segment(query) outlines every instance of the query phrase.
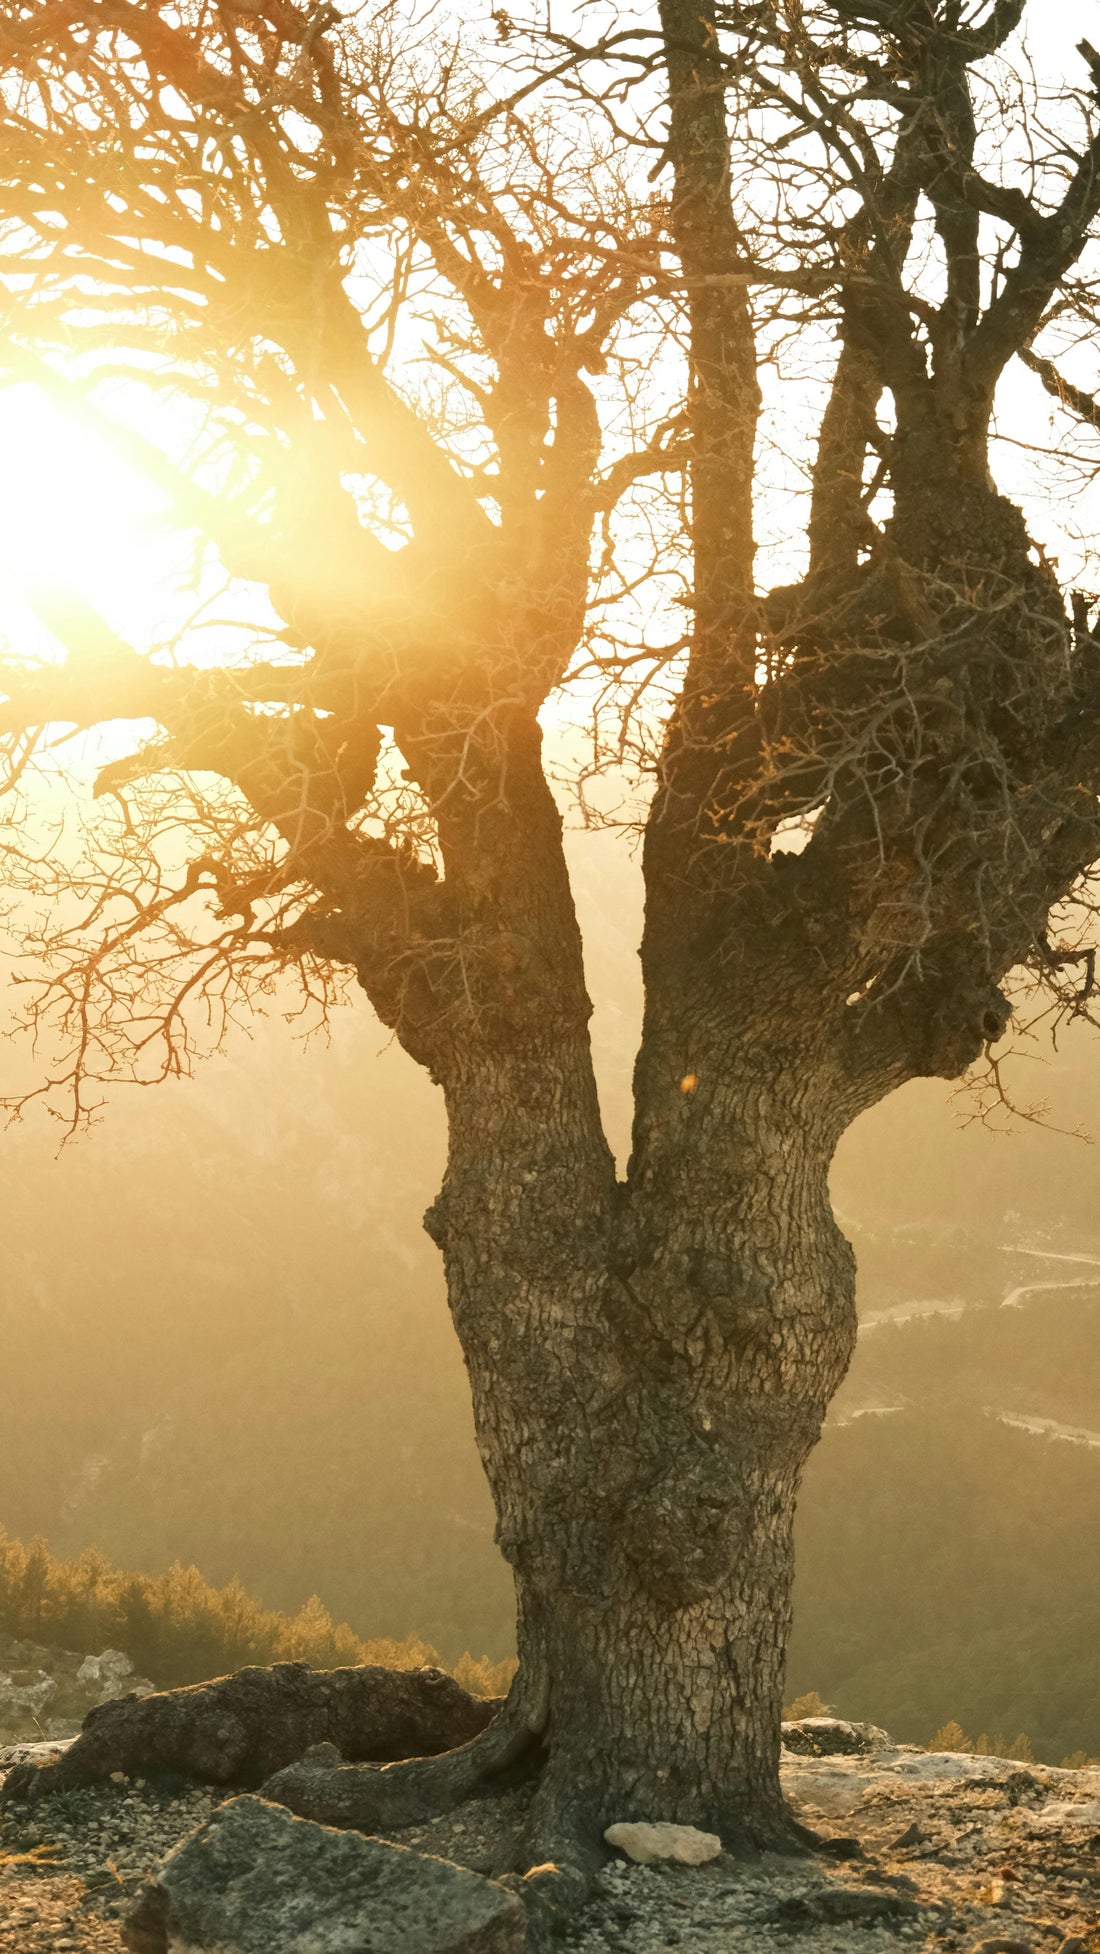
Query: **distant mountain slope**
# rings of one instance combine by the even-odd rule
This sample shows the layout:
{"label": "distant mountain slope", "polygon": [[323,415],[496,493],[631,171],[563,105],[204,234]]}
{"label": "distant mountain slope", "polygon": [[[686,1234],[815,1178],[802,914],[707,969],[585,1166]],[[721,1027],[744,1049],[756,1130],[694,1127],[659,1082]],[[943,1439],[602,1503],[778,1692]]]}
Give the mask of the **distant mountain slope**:
{"label": "distant mountain slope", "polygon": [[972,1740],[983,1734],[1011,1742],[1020,1732],[1030,1736],[1040,1761],[1057,1763],[1079,1751],[1100,1757],[1100,1605],[1065,1615],[1057,1608],[1028,1622],[1006,1617],[978,1633],[949,1632],[921,1649],[868,1663],[829,1686],[829,1699],[841,1715],[868,1714],[902,1741],[928,1741],[950,1716],[957,1720]]}
{"label": "distant mountain slope", "polygon": [[970,1304],[956,1313],[929,1313],[865,1324],[849,1375],[833,1403],[832,1418],[840,1422],[868,1406],[901,1405],[956,1406],[1026,1415],[1100,1431],[1100,1283],[1081,1282],[1080,1286],[1036,1290],[1016,1304]]}
{"label": "distant mountain slope", "polygon": [[[1037,1251],[1016,1245],[988,1253],[984,1292],[1008,1301],[971,1301],[957,1289],[952,1311],[902,1313],[865,1323],[852,1367],[807,1473],[798,1518],[796,1599],[788,1691],[816,1688],[843,1713],[873,1719],[904,1739],[924,1742],[950,1716],[973,1734],[1028,1732],[1048,1762],[1081,1748],[1100,1755],[1100,1291],[1083,1250]],[[943,1253],[943,1235],[931,1241],[931,1254]]]}
{"label": "distant mountain slope", "polygon": [[925,1741],[952,1715],[970,1731],[1028,1732],[1049,1762],[1081,1747],[1100,1755],[1100,1449],[1018,1429],[968,1404],[925,1401],[888,1416],[867,1416],[828,1431],[807,1473],[798,1520],[795,1617],[787,1694],[815,1687],[843,1714],[870,1718],[905,1740]]}
{"label": "distant mountain slope", "polygon": [[115,1440],[94,1485],[71,1503],[54,1544],[68,1554],[90,1537],[121,1563],[159,1572],[176,1557],[195,1562],[217,1583],[238,1575],[270,1605],[292,1611],[313,1591],[364,1636],[417,1634],[455,1658],[466,1648],[499,1656],[510,1653],[513,1621],[510,1577],[493,1541],[495,1517],[473,1440],[471,1414],[457,1350],[438,1347],[452,1334],[445,1318],[422,1343],[377,1327],[377,1296],[364,1314],[286,1326],[170,1396],[157,1423],[144,1431],[133,1417]]}

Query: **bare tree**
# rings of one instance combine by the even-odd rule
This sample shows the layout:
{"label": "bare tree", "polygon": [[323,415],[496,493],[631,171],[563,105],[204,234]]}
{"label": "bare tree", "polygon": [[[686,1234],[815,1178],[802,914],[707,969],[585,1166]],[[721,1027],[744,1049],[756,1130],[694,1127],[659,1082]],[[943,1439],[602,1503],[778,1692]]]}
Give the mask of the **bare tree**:
{"label": "bare tree", "polygon": [[[68,1033],[73,1060],[53,1081],[79,1119],[96,1078],[181,1064],[196,1002],[225,1016],[290,965],[322,999],[332,971],[351,970],[383,1021],[444,1091],[451,1141],[445,1184],[425,1223],[441,1251],[518,1607],[519,1677],[501,1716],[470,1746],[432,1764],[290,1771],[275,1788],[300,1810],[351,1824],[453,1801],[526,1752],[541,1772],[520,1860],[538,1890],[591,1863],[604,1825],[631,1816],[701,1823],[733,1846],[792,1838],[778,1782],[780,1702],[798,1480],[854,1346],[853,1261],[829,1208],[827,1168],[846,1125],[909,1078],[960,1075],[1007,1027],[1006,974],[1026,967],[1071,1010],[1089,1004],[1086,872],[1098,855],[1100,645],[988,468],[997,385],[1019,355],[1087,426],[1098,415],[1074,344],[1091,322],[1100,172],[1100,60],[1089,50],[1053,99],[1010,57],[1026,0],[673,0],[589,43],[570,31],[528,39],[504,13],[479,85],[438,19],[244,0],[9,0],[2,15],[9,372],[48,384],[152,473],[177,523],[267,605],[267,622],[228,664],[127,646],[73,594],[39,600],[65,658],[5,660],[14,877],[55,894],[38,1017]],[[618,1179],[597,1106],[580,938],[540,740],[539,709],[570,688],[626,753],[667,703],[645,828],[644,1014],[630,1168]],[[805,506],[788,480],[778,520],[805,545],[805,573],[765,593],[758,587],[761,373],[791,358],[823,369]],[[80,863],[28,840],[37,745],[122,720],[139,738],[101,759],[98,820]],[[140,388],[167,395],[178,422],[126,418]],[[802,444],[813,390],[802,382],[787,438]]]}

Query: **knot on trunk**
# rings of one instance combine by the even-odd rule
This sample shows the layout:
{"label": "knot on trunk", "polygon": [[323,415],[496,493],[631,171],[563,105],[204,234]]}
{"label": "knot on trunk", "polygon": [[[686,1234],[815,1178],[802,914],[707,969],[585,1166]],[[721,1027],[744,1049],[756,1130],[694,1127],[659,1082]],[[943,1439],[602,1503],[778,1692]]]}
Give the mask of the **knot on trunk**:
{"label": "knot on trunk", "polygon": [[630,1564],[635,1580],[650,1597],[672,1608],[687,1607],[706,1598],[728,1575],[740,1552],[748,1525],[741,1482],[729,1461],[701,1448],[681,1453],[658,1482],[647,1487],[626,1509],[619,1537],[620,1550]]}
{"label": "knot on trunk", "polygon": [[956,991],[929,1014],[921,1071],[927,1075],[952,1079],[958,1077],[978,1058],[985,1047],[1003,1036],[1012,1014],[1012,1006],[998,986],[991,984]]}
{"label": "knot on trunk", "polygon": [[450,1208],[445,1192],[441,1192],[429,1206],[422,1217],[423,1228],[436,1247],[442,1251],[445,1247],[451,1224]]}

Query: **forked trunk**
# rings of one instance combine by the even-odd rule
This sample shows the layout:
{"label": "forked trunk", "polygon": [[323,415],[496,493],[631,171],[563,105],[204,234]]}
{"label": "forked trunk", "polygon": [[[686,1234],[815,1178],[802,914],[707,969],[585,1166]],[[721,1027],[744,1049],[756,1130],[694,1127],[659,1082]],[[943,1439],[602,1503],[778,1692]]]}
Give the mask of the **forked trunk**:
{"label": "forked trunk", "polygon": [[543,1053],[521,1073],[501,1060],[450,1092],[452,1148],[446,1186],[429,1222],[445,1253],[452,1308],[471,1378],[478,1438],[499,1515],[498,1538],[517,1578],[522,1700],[546,1753],[525,1850],[526,1864],[589,1854],[607,1825],[623,1819],[675,1820],[718,1832],[729,1846],[764,1845],[791,1836],[778,1781],[780,1705],[792,1581],[792,1524],[800,1474],[853,1348],[853,1260],[832,1219],[825,1180],[835,1134],[815,1118],[793,1074],[743,1089],[738,1107],[701,1075],[671,1103],[664,1144],[636,1154],[627,1184],[616,1184],[597,1120],[586,1047]]}

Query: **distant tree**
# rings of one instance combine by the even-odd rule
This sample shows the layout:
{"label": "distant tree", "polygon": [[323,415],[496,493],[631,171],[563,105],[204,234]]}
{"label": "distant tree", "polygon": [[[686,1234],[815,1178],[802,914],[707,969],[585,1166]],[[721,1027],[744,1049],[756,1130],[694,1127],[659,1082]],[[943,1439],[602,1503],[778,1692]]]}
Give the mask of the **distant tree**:
{"label": "distant tree", "polygon": [[811,1717],[828,1717],[831,1713],[830,1709],[817,1691],[811,1690],[800,1695],[788,1705],[784,1706],[782,1714],[785,1720],[795,1720]]}
{"label": "distant tree", "polygon": [[977,1755],[986,1755],[1024,1762],[1036,1762],[1036,1757],[1030,1737],[1025,1733],[1021,1733],[1011,1740],[997,1732],[991,1736],[983,1732],[977,1739],[962,1746],[933,1745],[933,1748],[967,1748]]}
{"label": "distant tree", "polygon": [[[50,1079],[79,1121],[103,1078],[178,1070],[203,1012],[222,1024],[291,966],[316,998],[343,969],[444,1093],[451,1139],[445,1186],[425,1222],[443,1255],[504,1553],[516,1574],[520,1671],[500,1720],[466,1754],[374,1784],[449,1802],[525,1750],[541,1762],[521,1866],[589,1866],[611,1819],[673,1818],[717,1829],[730,1845],[790,1840],[777,1769],[795,1493],[855,1339],[852,1256],[831,1215],[826,1174],[837,1140],[855,1116],[915,1076],[958,1077],[1007,1027],[1006,973],[1026,967],[1066,1008],[1087,1010],[1094,975],[1084,876],[1100,853],[1100,642],[990,472],[991,421],[1002,375],[1022,359],[1088,441],[1100,415],[1088,388],[1100,198],[1100,59],[1090,50],[1048,101],[1009,60],[1026,0],[666,0],[589,44],[499,15],[478,82],[438,14],[392,3],[364,13],[285,0],[8,0],[0,33],[9,366],[103,427],[157,482],[171,516],[255,603],[253,634],[214,666],[191,638],[157,652],[130,645],[59,582],[37,602],[65,657],[6,657],[12,880],[56,900],[35,947],[49,965],[38,1027],[68,1035],[72,1059]],[[637,762],[645,798],[645,999],[630,1167],[619,1179],[598,1113],[581,945],[538,715],[565,699],[595,719],[594,764]],[[97,818],[80,862],[35,827],[33,756],[70,734],[78,776],[101,728]],[[762,591],[753,538],[762,516],[802,554]],[[771,448],[760,435],[762,384],[792,401]],[[133,413],[142,389],[168,403],[160,420]]]}
{"label": "distant tree", "polygon": [[970,1750],[970,1741],[966,1736],[958,1722],[952,1719],[939,1729],[933,1737],[929,1747],[934,1752],[966,1752]]}

